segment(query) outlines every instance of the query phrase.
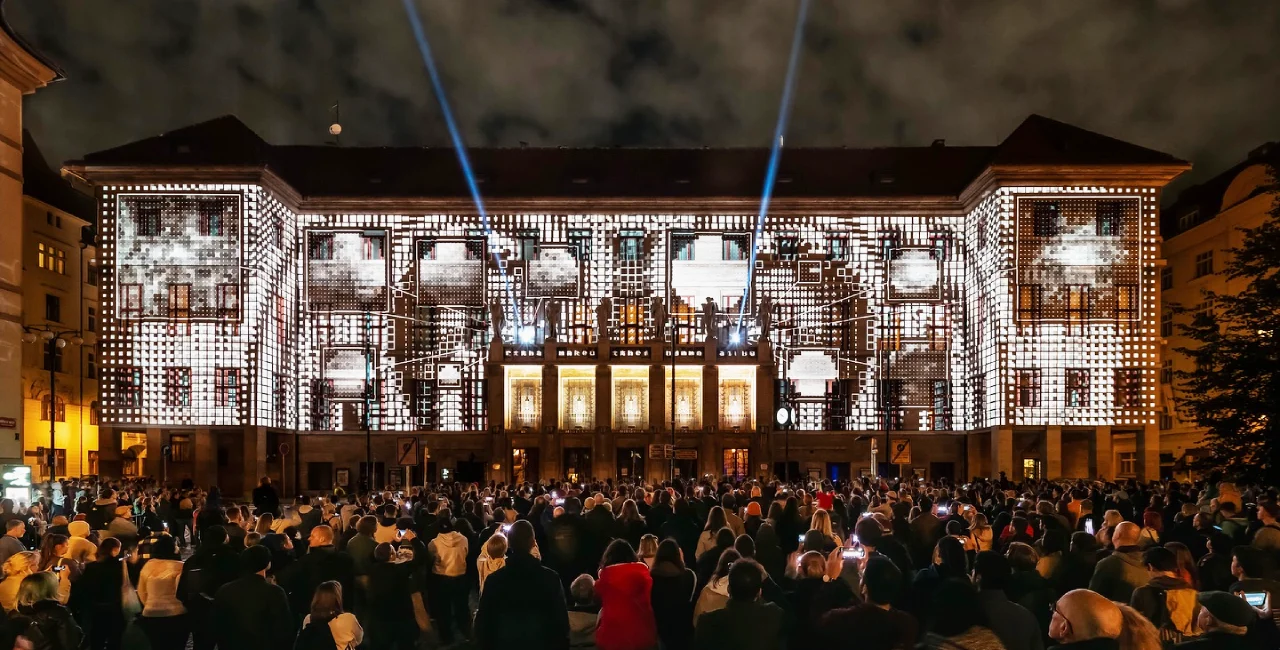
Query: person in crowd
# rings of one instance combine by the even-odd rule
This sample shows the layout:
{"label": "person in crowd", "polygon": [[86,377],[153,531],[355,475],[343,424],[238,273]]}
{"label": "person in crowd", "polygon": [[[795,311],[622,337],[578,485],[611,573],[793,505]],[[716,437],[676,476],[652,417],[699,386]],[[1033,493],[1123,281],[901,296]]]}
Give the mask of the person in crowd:
{"label": "person in crowd", "polygon": [[730,566],[727,577],[729,598],[724,607],[702,615],[695,631],[694,646],[695,650],[772,650],[778,647],[778,639],[783,637],[784,611],[774,603],[760,601],[761,591],[765,573],[762,567],[753,560],[739,558]]}
{"label": "person in crowd", "polygon": [[263,514],[270,514],[278,518],[281,514],[279,497],[269,477],[263,477],[260,482],[259,486],[254,488],[252,492],[252,499],[256,512],[259,516]]}
{"label": "person in crowd", "polygon": [[951,537],[943,537],[937,541],[931,564],[917,573],[912,583],[911,610],[922,620],[934,601],[934,592],[948,579],[967,579],[969,575],[966,555],[961,542]]}
{"label": "person in crowd", "polygon": [[1198,615],[1195,589],[1178,576],[1177,558],[1173,552],[1161,546],[1152,546],[1143,552],[1143,562],[1150,577],[1149,582],[1133,591],[1129,605],[1153,623],[1159,631],[1162,640],[1168,642],[1178,642],[1195,634],[1194,626]]}
{"label": "person in crowd", "polygon": [[545,567],[531,554],[535,547],[535,533],[532,523],[522,520],[514,523],[508,535],[509,554],[506,566],[489,576],[477,610],[474,625],[476,643],[483,650],[509,650],[516,647],[546,649],[565,648],[569,642],[569,625],[566,604],[560,578],[549,568]]}
{"label": "person in crowd", "polygon": [[1087,588],[1095,570],[1098,559],[1099,544],[1095,536],[1083,531],[1077,531],[1071,535],[1068,549],[1054,574],[1049,578],[1049,582],[1058,593],[1063,593],[1080,588]]}
{"label": "person in crowd", "polygon": [[1280,555],[1280,504],[1274,501],[1266,501],[1258,504],[1257,516],[1262,525],[1253,535],[1251,546],[1270,553],[1274,556]]}
{"label": "person in crowd", "polygon": [[899,599],[904,581],[902,573],[892,560],[882,555],[869,554],[865,560],[861,585],[862,604],[836,609],[824,614],[818,624],[818,636],[822,647],[844,649],[864,648],[868,650],[906,650],[915,646],[919,628],[914,617],[893,607],[892,603]]}
{"label": "person in crowd", "polygon": [[1010,600],[1024,607],[1035,615],[1042,631],[1047,633],[1050,623],[1050,614],[1051,606],[1057,596],[1052,586],[1036,569],[1038,562],[1038,555],[1032,546],[1019,542],[1010,543],[1005,555],[1012,572],[1006,592]]}
{"label": "person in crowd", "polygon": [[8,560],[10,556],[29,550],[21,540],[26,534],[26,524],[19,518],[13,518],[5,522],[5,531],[3,537],[0,537],[0,564]]}
{"label": "person in crowd", "polygon": [[1007,650],[1043,650],[1043,631],[1035,616],[1024,607],[1009,600],[1005,591],[1013,574],[1006,557],[991,551],[978,552],[974,562],[973,579],[978,588],[978,601],[989,626]]}
{"label": "person in crowd", "polygon": [[1231,572],[1231,560],[1235,542],[1226,534],[1216,529],[1207,534],[1206,553],[1198,562],[1197,569],[1200,579],[1200,591],[1226,591],[1235,580]]}
{"label": "person in crowd", "polygon": [[[1116,603],[1122,615],[1122,632],[1115,640],[1120,650],[1164,650],[1166,644],[1162,643],[1159,632],[1149,620],[1131,606]],[[1110,639],[1101,639],[1095,643],[1109,643]]]}
{"label": "person in crowd", "polygon": [[600,605],[599,623],[596,635],[596,645],[601,650],[647,650],[656,646],[657,638],[654,613],[651,604],[652,579],[648,567],[639,561],[629,543],[623,539],[615,539],[607,547],[601,560],[598,579],[595,583],[595,593]]}
{"label": "person in crowd", "polygon": [[173,537],[166,535],[152,546],[150,559],[145,563],[140,572],[137,587],[137,595],[143,607],[140,624],[153,650],[184,650],[191,632],[185,607],[178,596],[178,589],[183,570],[183,563],[180,559]]}
{"label": "person in crowd", "polygon": [[705,549],[698,557],[695,565],[700,587],[707,583],[719,562],[719,558],[725,550],[734,547],[735,539],[731,529],[722,526],[716,533],[713,545]]}
{"label": "person in crowd", "polygon": [[493,573],[505,566],[508,541],[505,534],[498,532],[489,537],[484,543],[482,552],[477,559],[477,568],[479,591],[482,596],[486,579]]}
{"label": "person in crowd", "polygon": [[[374,551],[378,544],[373,537],[377,529],[378,521],[376,517],[367,515],[354,519],[356,533],[346,544],[345,551],[352,559],[358,590],[357,596],[363,597],[368,591],[368,577],[374,563]],[[361,611],[362,599],[356,598],[356,611]]]}
{"label": "person in crowd", "polygon": [[834,532],[831,514],[827,510],[817,509],[812,516],[809,530],[817,531],[822,535],[824,544],[823,548],[821,551],[824,555],[829,554],[836,548],[843,544],[843,539]]}
{"label": "person in crowd", "polygon": [[433,561],[431,570],[433,587],[430,601],[434,606],[433,617],[436,621],[441,640],[447,644],[451,643],[457,631],[470,638],[470,618],[467,601],[468,597],[468,583],[466,579],[469,541],[463,534],[456,530],[446,515],[442,515],[437,536],[427,544],[428,555]]}
{"label": "person in crowd", "polygon": [[1174,541],[1164,543],[1164,547],[1173,552],[1175,556],[1178,568],[1177,571],[1178,577],[1195,589],[1199,590],[1199,582],[1198,571],[1195,560],[1189,547],[1180,542]]}
{"label": "person in crowd", "polygon": [[600,609],[595,590],[596,582],[589,574],[582,574],[571,583],[569,592],[572,602],[568,610],[569,630],[569,648],[576,650],[595,650],[597,646],[596,638],[599,623]]}
{"label": "person in crowd", "polygon": [[[367,613],[363,615],[369,628],[368,645],[372,650],[382,650],[400,647],[411,647],[417,642],[423,627],[422,621],[426,611],[418,611],[422,604],[421,588],[415,584],[413,566],[400,562],[396,548],[392,543],[380,543],[374,550],[374,563],[370,570],[367,598]],[[455,622],[448,618],[446,625]]]}
{"label": "person in crowd", "polygon": [[639,511],[637,503],[633,500],[627,499],[622,504],[621,512],[615,521],[612,536],[626,540],[634,548],[639,548],[647,530],[647,523]]}
{"label": "person in crowd", "polygon": [[88,540],[90,529],[86,521],[72,521],[67,524],[68,536],[68,544],[65,557],[82,564],[92,561],[96,555],[97,547],[94,543]]}
{"label": "person in crowd", "polygon": [[1280,581],[1267,577],[1273,569],[1274,563],[1272,559],[1266,552],[1251,546],[1238,546],[1233,548],[1231,570],[1236,580],[1228,589],[1229,593],[1236,594],[1265,592],[1268,596],[1273,624],[1280,630]]}
{"label": "person in crowd", "polygon": [[1049,637],[1058,643],[1049,650],[1119,650],[1119,638],[1123,630],[1123,615],[1117,604],[1097,592],[1085,589],[1078,589],[1065,594],[1054,603],[1049,631]]}
{"label": "person in crowd", "polygon": [[697,579],[695,574],[685,566],[681,550],[675,540],[667,539],[659,543],[650,574],[652,581],[650,600],[654,613],[655,624],[661,647],[665,650],[687,650],[691,644],[694,630],[692,617],[694,598],[697,593]]}
{"label": "person in crowd", "polygon": [[764,521],[762,515],[760,503],[756,501],[751,501],[746,505],[745,512],[745,517],[743,520],[743,526],[744,532],[754,538],[761,525]]}
{"label": "person in crowd", "polygon": [[730,598],[729,589],[728,573],[733,563],[742,558],[735,549],[729,548],[722,553],[716,568],[707,584],[701,589],[695,604],[693,615],[693,624],[696,628],[702,615],[708,612],[723,608]]}
{"label": "person in crowd", "polygon": [[[126,623],[123,593],[125,571],[121,557],[122,548],[119,539],[107,538],[98,546],[95,559],[86,565],[69,598],[68,607],[87,634],[89,650],[119,650]],[[206,650],[197,646],[197,650]]]}
{"label": "person in crowd", "polygon": [[721,552],[727,547],[732,545],[732,540],[737,536],[729,528],[729,544],[725,546],[720,545],[720,531],[727,528],[727,522],[723,508],[716,506],[710,509],[704,528],[698,537],[695,551],[695,555],[700,561],[704,553],[718,547]]}
{"label": "person in crowd", "polygon": [[1248,637],[1250,628],[1256,624],[1260,613],[1238,596],[1220,591],[1200,592],[1197,598],[1201,606],[1197,622],[1202,635],[1177,645],[1178,650],[1263,650],[1264,646],[1252,642]]}
{"label": "person in crowd", "polygon": [[338,552],[334,543],[334,531],[329,525],[322,524],[311,527],[305,554],[279,573],[278,582],[290,594],[290,606],[295,615],[304,615],[310,608],[320,585],[327,582],[337,582],[342,588],[342,593],[354,593],[355,581],[355,562],[349,554]]}
{"label": "person in crowd", "polygon": [[308,612],[303,620],[302,629],[295,644],[295,650],[354,650],[363,643],[364,631],[356,617],[351,613],[344,611],[343,602],[343,585],[337,581],[326,581],[317,585],[309,606]]}
{"label": "person in crowd", "polygon": [[18,594],[16,611],[11,614],[9,622],[10,632],[19,643],[13,647],[41,650],[79,650],[84,640],[83,631],[67,608],[57,600],[57,581],[50,572],[38,572],[23,577]]}
{"label": "person in crowd", "polygon": [[933,552],[937,542],[945,536],[945,530],[941,520],[935,514],[932,498],[925,496],[918,501],[922,513],[910,521],[909,526],[910,536],[908,544],[914,565],[920,567],[926,567],[930,565]]}
{"label": "person in crowd", "polygon": [[641,561],[645,563],[647,567],[652,568],[654,564],[659,541],[656,535],[648,534],[641,535],[637,549],[637,555]]}
{"label": "person in crowd", "polygon": [[1115,550],[1112,554],[1098,562],[1088,588],[1116,602],[1129,603],[1133,590],[1148,583],[1149,579],[1142,557],[1142,551],[1138,545],[1140,528],[1132,522],[1123,521],[1115,526],[1112,540]]}
{"label": "person in crowd", "polygon": [[[796,648],[812,647],[819,643],[818,625],[823,615],[834,609],[850,606],[857,600],[847,581],[833,578],[829,559],[819,552],[810,551],[801,556],[797,578],[787,599],[787,610],[792,618],[789,647]],[[819,509],[816,514],[825,512]]]}
{"label": "person in crowd", "polygon": [[243,550],[240,555],[241,577],[224,585],[218,590],[213,603],[212,627],[218,647],[251,650],[275,650],[290,647],[294,640],[296,625],[290,611],[287,594],[282,588],[268,581],[267,574],[270,567],[271,553],[265,547],[257,546]]}
{"label": "person in crowd", "polygon": [[958,647],[973,650],[1004,650],[1003,644],[992,629],[972,584],[964,580],[951,578],[944,580],[933,594],[933,604],[926,618],[929,622],[928,632],[918,647],[934,650],[940,650]]}
{"label": "person in crowd", "polygon": [[16,611],[19,591],[23,579],[27,576],[37,572],[39,564],[39,554],[31,551],[23,551],[10,556],[3,566],[5,578],[0,583],[0,605],[6,613]]}
{"label": "person in crowd", "polygon": [[194,553],[183,564],[179,595],[186,609],[192,632],[194,650],[212,650],[215,639],[211,625],[214,598],[221,587],[237,577],[239,569],[238,554],[227,545],[227,534],[224,528],[216,526],[207,529]]}
{"label": "person in crowd", "polygon": [[1151,510],[1143,511],[1143,518],[1141,532],[1140,530],[1138,545],[1144,549],[1161,544],[1162,539],[1163,519],[1160,512]]}
{"label": "person in crowd", "polygon": [[993,530],[989,524],[986,515],[980,513],[976,513],[970,526],[969,533],[973,540],[977,551],[979,552],[992,550],[994,538]]}

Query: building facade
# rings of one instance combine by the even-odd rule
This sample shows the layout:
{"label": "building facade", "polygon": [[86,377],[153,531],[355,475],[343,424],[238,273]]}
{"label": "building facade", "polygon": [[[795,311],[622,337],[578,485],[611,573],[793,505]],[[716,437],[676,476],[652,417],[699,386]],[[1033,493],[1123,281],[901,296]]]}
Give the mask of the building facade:
{"label": "building facade", "polygon": [[[233,118],[223,118],[85,157],[65,170],[95,187],[101,236],[103,389],[99,468],[109,475],[128,440],[171,449],[169,463],[148,454],[147,472],[245,490],[269,473],[308,491],[358,483],[371,469],[375,483],[690,475],[845,477],[870,470],[873,440],[882,466],[934,476],[1155,476],[1158,469],[1158,217],[1160,189],[1188,165],[1171,157],[1033,115],[999,146],[787,150],[767,218],[756,218],[767,150],[472,150],[475,177],[463,178],[452,150],[270,146]],[[1136,457],[1116,456],[1121,444],[1132,444]]]}
{"label": "building facade", "polygon": [[[1248,280],[1228,278],[1224,272],[1231,250],[1241,245],[1247,229],[1259,227],[1268,219],[1278,196],[1270,167],[1280,158],[1280,143],[1271,142],[1257,147],[1240,163],[1204,183],[1186,189],[1162,212],[1163,256],[1168,262],[1161,270],[1162,306],[1160,332],[1163,348],[1160,377],[1161,408],[1159,419],[1168,464],[1181,475],[1186,473],[1189,462],[1197,458],[1204,430],[1196,425],[1191,415],[1179,409],[1180,393],[1175,373],[1194,370],[1191,360],[1175,351],[1193,344],[1178,328],[1179,323],[1188,323],[1193,312],[1213,308],[1205,292],[1226,295],[1238,293],[1245,288]],[[1185,313],[1174,313],[1177,307],[1189,310]]]}

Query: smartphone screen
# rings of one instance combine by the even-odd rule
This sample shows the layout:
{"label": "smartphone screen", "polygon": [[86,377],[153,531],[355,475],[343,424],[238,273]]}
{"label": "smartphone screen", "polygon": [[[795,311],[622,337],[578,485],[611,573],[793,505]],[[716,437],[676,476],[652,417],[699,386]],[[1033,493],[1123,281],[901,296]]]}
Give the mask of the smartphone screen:
{"label": "smartphone screen", "polygon": [[865,549],[858,547],[845,547],[842,552],[842,557],[847,560],[854,559],[862,559],[865,555]]}
{"label": "smartphone screen", "polygon": [[1088,519],[1090,520],[1086,520],[1084,529],[1086,533],[1091,535],[1095,534],[1094,523],[1092,519]]}
{"label": "smartphone screen", "polygon": [[803,543],[805,540],[806,535],[801,533],[798,537],[798,542]]}
{"label": "smartphone screen", "polygon": [[1242,595],[1246,602],[1251,606],[1259,609],[1265,605],[1267,597],[1267,592],[1244,592]]}

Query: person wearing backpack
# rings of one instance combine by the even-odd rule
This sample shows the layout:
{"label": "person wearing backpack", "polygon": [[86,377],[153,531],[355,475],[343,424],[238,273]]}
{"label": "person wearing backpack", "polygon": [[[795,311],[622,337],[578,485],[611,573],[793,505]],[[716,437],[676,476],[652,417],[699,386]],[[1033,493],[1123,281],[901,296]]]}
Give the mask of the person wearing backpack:
{"label": "person wearing backpack", "polygon": [[17,610],[11,618],[10,625],[17,638],[25,638],[29,645],[16,647],[28,647],[32,650],[79,650],[84,640],[84,633],[66,607],[58,602],[58,582],[51,572],[38,572],[24,577],[19,590]]}
{"label": "person wearing backpack", "polygon": [[303,628],[298,636],[294,646],[295,650],[353,650],[363,642],[364,630],[354,615],[343,611],[343,587],[338,581],[327,581],[318,585],[312,598],[309,613],[304,619]]}
{"label": "person wearing backpack", "polygon": [[1129,604],[1149,620],[1158,629],[1163,646],[1168,647],[1196,634],[1195,625],[1201,607],[1198,603],[1196,590],[1179,577],[1176,555],[1170,550],[1163,547],[1152,547],[1143,552],[1143,562],[1151,579],[1148,583],[1134,590]]}

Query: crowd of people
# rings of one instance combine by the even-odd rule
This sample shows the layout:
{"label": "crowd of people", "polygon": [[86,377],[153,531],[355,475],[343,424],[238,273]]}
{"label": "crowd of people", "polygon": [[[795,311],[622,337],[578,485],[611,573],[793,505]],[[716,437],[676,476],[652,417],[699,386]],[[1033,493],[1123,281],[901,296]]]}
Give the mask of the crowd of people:
{"label": "crowd of people", "polygon": [[527,484],[441,484],[401,490],[298,496],[285,505],[268,478],[242,503],[232,503],[215,488],[173,487],[142,479],[116,483],[68,479],[38,486],[31,505],[0,501],[0,603],[7,615],[0,629],[0,648],[203,650],[406,650],[425,647],[635,650],[698,650],[778,648],[993,650],[1156,650],[1161,648],[1265,650],[1280,648],[1274,599],[1280,595],[1280,507],[1275,490],[1211,479],[1201,482],[977,481],[961,485],[912,477],[831,482],[735,481],[707,476],[700,481]]}

